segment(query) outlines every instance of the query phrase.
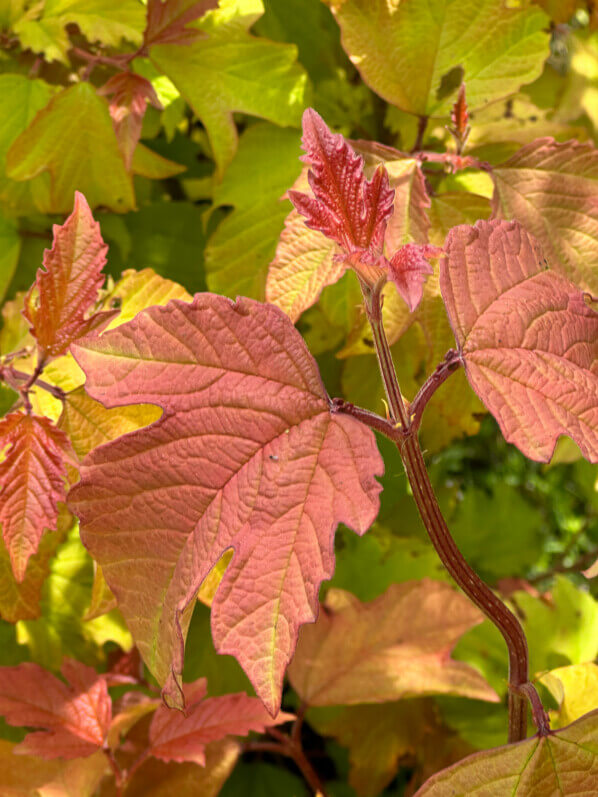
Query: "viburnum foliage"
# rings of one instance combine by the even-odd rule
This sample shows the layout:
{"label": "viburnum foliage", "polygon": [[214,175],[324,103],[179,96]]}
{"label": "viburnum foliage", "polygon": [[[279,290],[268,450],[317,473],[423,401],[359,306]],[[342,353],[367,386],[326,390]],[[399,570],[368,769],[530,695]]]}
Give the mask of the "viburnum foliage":
{"label": "viburnum foliage", "polygon": [[47,796],[308,794],[327,795],[588,795],[598,778],[598,317],[598,106],[592,80],[598,68],[598,20],[593,3],[483,0],[473,9],[466,0],[175,0],[17,3],[0,8],[0,302],[0,793]]}

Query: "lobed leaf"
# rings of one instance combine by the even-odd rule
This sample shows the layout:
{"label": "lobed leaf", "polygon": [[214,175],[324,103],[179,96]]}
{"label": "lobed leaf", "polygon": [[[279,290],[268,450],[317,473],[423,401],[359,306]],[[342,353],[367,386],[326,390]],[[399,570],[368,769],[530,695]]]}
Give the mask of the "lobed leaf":
{"label": "lobed leaf", "polygon": [[480,674],[467,665],[450,658],[450,652],[460,636],[483,620],[480,613],[470,602],[446,584],[423,579],[390,586],[382,596],[365,605],[349,593],[338,589],[330,589],[316,624],[302,629],[297,650],[288,671],[291,683],[302,699],[311,706],[344,705],[390,701],[408,697],[436,694],[455,694],[496,702],[497,696]]}
{"label": "lobed leaf", "polygon": [[72,453],[67,436],[47,418],[14,411],[0,420],[0,450],[5,453],[0,465],[0,517],[5,545],[8,550],[13,572],[18,583],[24,580],[29,559],[37,550],[45,530],[55,530],[58,516],[57,502],[66,499],[66,459]]}
{"label": "lobed leaf", "polygon": [[422,299],[425,281],[429,275],[433,274],[434,270],[430,264],[428,259],[440,257],[442,250],[429,244],[420,245],[414,244],[407,244],[396,251],[390,260],[388,268],[390,278],[395,284],[399,293],[407,304],[411,313],[417,308]]}
{"label": "lobed leaf", "polygon": [[299,625],[315,619],[319,584],[333,573],[332,530],[341,521],[363,534],[377,513],[381,461],[371,432],[352,418],[332,414],[315,363],[289,321],[278,309],[243,298],[236,303],[211,294],[198,294],[190,305],[177,301],[141,312],[132,322],[73,346],[76,359],[87,374],[87,393],[111,408],[135,401],[160,405],[165,412],[158,422],[94,450],[82,464],[82,481],[71,492],[70,503],[82,520],[82,540],[101,566],[145,660],[164,688],[166,699],[175,706],[183,703],[180,683],[184,642],[198,588],[226,549],[236,551],[212,603],[212,631],[218,651],[236,655],[272,715],[279,707],[282,675],[295,647]]}
{"label": "lobed leaf", "polygon": [[38,270],[36,280],[25,299],[24,317],[32,324],[32,332],[43,352],[54,357],[65,353],[72,342],[100,325],[104,325],[116,314],[112,312],[96,314],[89,318],[88,313],[98,299],[99,290],[105,280],[102,270],[106,262],[107,245],[103,241],[98,223],[94,221],[85,197],[76,191],[73,211],[62,226],[53,225],[53,248],[44,251],[43,268]]}
{"label": "lobed leaf", "polygon": [[491,173],[495,186],[493,201],[494,213],[501,218],[517,220],[539,240],[551,267],[584,289],[598,296],[598,198],[598,152],[592,143],[572,141],[560,143],[550,138],[540,138],[523,147],[508,160],[493,169]]}
{"label": "lobed leaf", "polygon": [[112,706],[105,679],[93,669],[75,660],[64,659],[62,673],[69,683],[68,685],[37,664],[27,662],[16,667],[0,667],[0,712],[10,725],[38,727],[45,729],[28,734],[23,742],[16,747],[15,752],[27,755],[36,755],[44,759],[59,758],[68,759],[89,756],[103,746],[106,739],[112,716]]}
{"label": "lobed leaf", "polygon": [[417,793],[417,797],[443,797],[448,794],[468,794],[477,792],[488,797],[502,797],[507,793],[516,797],[544,797],[549,794],[564,794],[568,797],[579,797],[593,793],[598,773],[598,711],[594,711],[567,727],[543,737],[536,736],[519,743],[475,754],[431,777]]}
{"label": "lobed leaf", "polygon": [[189,23],[201,17],[209,10],[217,7],[219,0],[148,0],[147,7],[147,22],[144,34],[144,42],[146,46],[158,44],[174,44],[183,45],[190,44],[204,35],[199,29],[187,27]]}
{"label": "lobed leaf", "polygon": [[588,460],[598,462],[598,314],[585,303],[584,294],[565,278],[550,270],[538,242],[518,222],[482,221],[471,227],[465,225],[454,228],[448,235],[445,248],[447,253],[441,264],[441,289],[453,330],[462,355],[468,380],[479,397],[496,418],[507,441],[514,443],[528,458],[549,462],[559,436],[565,434],[573,439]]}

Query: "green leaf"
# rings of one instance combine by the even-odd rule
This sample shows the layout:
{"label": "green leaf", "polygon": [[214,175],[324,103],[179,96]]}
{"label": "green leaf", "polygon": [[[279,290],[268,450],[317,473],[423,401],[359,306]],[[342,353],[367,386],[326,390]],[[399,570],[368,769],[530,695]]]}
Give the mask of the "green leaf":
{"label": "green leaf", "polygon": [[235,769],[219,793],[219,797],[260,797],[268,797],[288,795],[288,797],[307,797],[308,791],[303,780],[286,770],[268,763],[256,761],[249,763],[241,762]]}
{"label": "green leaf", "polygon": [[0,203],[8,210],[14,213],[27,213],[35,210],[34,198],[36,189],[47,182],[47,175],[39,177],[34,181],[25,185],[17,183],[7,177],[5,171],[6,155],[15,139],[29,126],[38,112],[46,106],[54,93],[53,88],[42,80],[33,80],[21,75],[3,73],[0,77],[1,118],[0,125]]}
{"label": "green leaf", "polygon": [[14,274],[19,258],[21,247],[21,240],[16,225],[10,220],[6,218],[0,213],[0,302],[2,301]]}
{"label": "green leaf", "polygon": [[64,26],[70,23],[75,23],[90,42],[99,41],[106,45],[116,47],[125,39],[137,45],[141,44],[143,31],[145,26],[145,11],[141,3],[136,0],[121,0],[117,3],[112,0],[46,0],[43,14],[42,21],[58,18]]}
{"label": "green leaf", "polygon": [[14,32],[19,38],[22,48],[31,50],[35,53],[43,55],[47,62],[58,61],[65,65],[69,65],[68,52],[70,45],[68,36],[65,27],[65,22],[59,18],[52,18],[32,19],[25,17],[14,24]]}
{"label": "green leaf", "polygon": [[258,116],[283,126],[299,126],[302,111],[304,107],[307,76],[302,67],[296,63],[297,49],[291,45],[281,44],[258,38],[249,33],[248,28],[263,11],[261,0],[223,0],[220,10],[208,15],[202,26],[209,32],[209,36],[184,47],[172,44],[151,47],[151,60],[175,85],[206,128],[220,176],[231,160],[237,147],[237,136],[232,111],[238,111]]}
{"label": "green leaf", "polygon": [[279,128],[269,123],[259,123],[250,127],[241,137],[237,153],[226,171],[222,182],[214,191],[214,205],[232,205],[234,209],[218,226],[208,242],[205,255],[208,287],[212,290],[234,298],[239,294],[262,300],[265,295],[265,282],[268,265],[274,256],[277,242],[291,204],[287,201],[281,201],[282,196],[301,171],[299,131]]}
{"label": "green leaf", "polygon": [[101,647],[107,640],[113,640],[127,651],[132,645],[132,639],[120,615],[116,610],[88,622],[82,620],[89,604],[93,579],[93,562],[80,541],[78,527],[74,525],[50,565],[50,575],[43,585],[41,604],[42,611],[40,619],[19,621],[17,625],[17,636],[19,643],[28,645],[33,660],[47,668],[58,670],[65,654],[90,664],[97,665],[105,658]]}
{"label": "green leaf", "polygon": [[537,8],[510,8],[501,0],[411,0],[399,4],[385,0],[325,0],[331,7],[341,28],[344,48],[368,85],[387,101],[403,110],[419,115],[448,116],[462,81],[466,82],[468,106],[473,109],[513,93],[523,84],[533,81],[541,72],[549,52],[548,17]]}
{"label": "green leaf", "polygon": [[50,171],[51,185],[49,201],[35,201],[40,211],[48,213],[65,213],[71,211],[75,189],[85,195],[90,206],[104,205],[119,212],[124,212],[134,207],[135,202],[131,180],[125,169],[113,129],[106,100],[98,96],[90,84],[83,82],[59,92],[36,117],[31,124],[13,143],[7,155],[7,175],[13,179],[24,181],[30,180],[45,171]]}

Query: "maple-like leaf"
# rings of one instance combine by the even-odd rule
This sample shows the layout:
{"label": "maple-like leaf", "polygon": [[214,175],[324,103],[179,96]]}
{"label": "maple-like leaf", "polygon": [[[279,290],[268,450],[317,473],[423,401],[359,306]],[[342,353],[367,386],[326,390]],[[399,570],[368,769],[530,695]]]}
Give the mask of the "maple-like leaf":
{"label": "maple-like leaf", "polygon": [[376,266],[382,252],[386,227],[393,210],[394,192],[390,189],[387,171],[379,165],[370,181],[366,181],[363,173],[364,163],[363,158],[355,153],[342,135],[332,133],[323,120],[313,109],[307,108],[303,116],[303,148],[307,154],[301,158],[311,166],[307,176],[314,196],[292,190],[287,193],[297,210],[305,217],[307,226],[322,233],[340,245],[346,256],[357,255],[354,265],[359,267],[359,260],[364,259],[369,266]]}
{"label": "maple-like leaf", "polygon": [[446,584],[424,579],[390,586],[384,594],[370,603],[362,603],[350,593],[331,588],[316,623],[302,629],[297,650],[288,671],[291,683],[302,699],[310,705],[315,706],[384,702],[406,697],[440,694],[457,694],[497,702],[497,696],[480,674],[467,665],[450,658],[450,652],[460,636],[483,619],[478,610],[466,599]]}
{"label": "maple-like leaf", "polygon": [[184,690],[187,709],[186,715],[160,705],[152,719],[149,735],[149,754],[166,762],[172,761],[179,762],[189,761],[205,766],[205,748],[208,743],[222,739],[229,735],[245,736],[251,731],[264,732],[266,728],[292,720],[295,716],[281,712],[273,719],[259,699],[241,693],[206,698],[206,680],[202,678],[192,684],[186,684]]}
{"label": "maple-like leaf", "polygon": [[428,276],[434,273],[433,269],[429,262],[429,258],[438,258],[442,252],[441,248],[426,244],[422,245],[414,244],[406,244],[396,251],[390,260],[388,269],[390,278],[395,284],[399,293],[407,304],[411,313],[417,308],[421,301],[423,294],[424,284]]}
{"label": "maple-like leaf", "polygon": [[564,277],[549,269],[539,244],[519,223],[494,220],[456,227],[448,235],[445,247],[447,254],[441,263],[441,290],[470,384],[498,422],[507,441],[513,443],[529,458],[545,462],[550,460],[559,435],[568,435],[576,442],[584,456],[591,461],[598,461],[598,314],[587,304],[583,293]]}
{"label": "maple-like leaf", "polygon": [[99,90],[99,94],[111,97],[109,108],[115,132],[127,169],[132,169],[133,156],[141,135],[143,120],[148,102],[160,111],[162,108],[151,82],[145,78],[132,72],[126,71],[112,76]]}
{"label": "maple-like leaf", "polygon": [[26,297],[24,315],[32,326],[32,332],[45,354],[56,356],[65,353],[72,341],[108,323],[117,313],[113,312],[98,313],[88,318],[88,313],[98,299],[98,292],[104,281],[102,270],[106,262],[107,247],[100,234],[99,224],[95,222],[85,197],[76,191],[73,211],[62,226],[53,225],[53,248],[44,251],[43,268],[38,270],[36,280]]}
{"label": "maple-like leaf", "polygon": [[199,38],[206,35],[200,30],[186,27],[189,23],[201,17],[209,10],[218,7],[218,0],[148,0],[147,9],[147,22],[144,34],[144,44],[148,46],[159,44],[176,44],[181,45],[190,44]]}
{"label": "maple-like leaf", "polygon": [[0,467],[0,519],[4,541],[9,553],[15,578],[19,583],[24,580],[29,559],[37,551],[41,538],[46,530],[55,530],[58,515],[57,502],[66,500],[66,459],[72,454],[67,436],[47,418],[14,411],[0,421],[0,451],[5,452]]}
{"label": "maple-like leaf", "polygon": [[61,671],[68,685],[37,664],[27,662],[16,667],[0,667],[0,713],[10,725],[42,728],[45,730],[29,733],[23,742],[15,748],[15,752],[47,759],[56,758],[72,759],[91,755],[104,745],[109,728],[112,714],[112,706],[105,679],[93,669],[75,660],[65,658]]}
{"label": "maple-like leaf", "polygon": [[518,743],[475,754],[433,776],[416,792],[416,797],[444,797],[448,795],[465,795],[475,793],[489,797],[503,797],[507,794],[517,797],[546,797],[550,795],[566,795],[570,797],[583,797],[594,794],[598,775],[598,711],[594,711],[565,728],[541,737],[536,736]]}
{"label": "maple-like leaf", "polygon": [[330,405],[314,361],[288,318],[279,309],[247,299],[232,301],[212,294],[198,294],[191,304],[177,301],[141,312],[133,321],[72,347],[77,360],[87,375],[86,390],[109,408],[137,402],[158,404],[165,412],[158,422],[94,450],[82,464],[82,480],[70,493],[70,504],[82,520],[82,540],[100,565],[148,666],[164,686],[167,701],[179,706],[184,643],[197,591],[206,576],[227,548],[236,551],[212,603],[212,631],[218,651],[236,655],[272,715],[278,709],[283,673],[295,647],[299,625],[315,618],[319,585],[333,570],[333,529],[341,521],[363,534],[377,513],[382,465],[371,431],[349,417],[330,413]]}

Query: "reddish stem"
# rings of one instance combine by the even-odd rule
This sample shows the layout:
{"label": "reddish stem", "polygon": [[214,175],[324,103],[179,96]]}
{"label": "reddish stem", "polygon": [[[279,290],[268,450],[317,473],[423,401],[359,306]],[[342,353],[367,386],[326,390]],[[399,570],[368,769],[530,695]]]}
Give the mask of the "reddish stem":
{"label": "reddish stem", "polygon": [[274,728],[269,728],[269,734],[278,740],[274,742],[261,741],[247,742],[243,745],[243,750],[254,752],[262,751],[275,753],[292,759],[317,797],[326,797],[326,792],[320,779],[308,759],[303,750],[300,737],[303,718],[301,714],[296,721],[290,737]]}
{"label": "reddish stem", "polygon": [[448,377],[458,369],[462,364],[461,358],[458,352],[452,349],[447,352],[443,362],[438,365],[435,370],[428,378],[418,392],[410,406],[411,424],[411,431],[416,432],[419,428],[423,413],[428,402],[434,393]]}

